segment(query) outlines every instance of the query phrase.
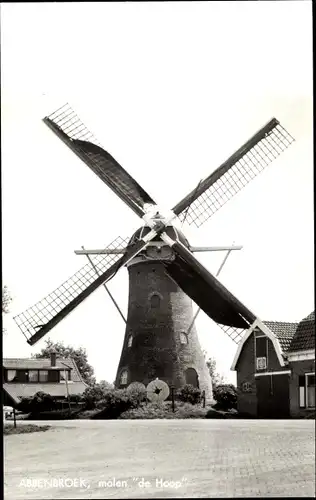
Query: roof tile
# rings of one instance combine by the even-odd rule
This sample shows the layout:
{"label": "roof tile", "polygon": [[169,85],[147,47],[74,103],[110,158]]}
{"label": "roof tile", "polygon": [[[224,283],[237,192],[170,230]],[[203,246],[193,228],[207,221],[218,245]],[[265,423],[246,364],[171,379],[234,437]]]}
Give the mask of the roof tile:
{"label": "roof tile", "polygon": [[300,322],[297,328],[289,349],[290,352],[294,352],[304,350],[315,349],[315,311],[310,314]]}
{"label": "roof tile", "polygon": [[276,336],[279,341],[280,346],[282,351],[285,352],[289,349],[296,330],[299,323],[284,322],[270,321],[264,321],[264,323]]}

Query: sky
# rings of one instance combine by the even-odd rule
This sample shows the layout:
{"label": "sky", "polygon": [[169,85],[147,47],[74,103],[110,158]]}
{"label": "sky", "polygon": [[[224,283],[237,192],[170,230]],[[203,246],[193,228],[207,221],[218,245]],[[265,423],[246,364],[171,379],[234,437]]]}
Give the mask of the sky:
{"label": "sky", "polygon": [[[158,203],[171,208],[272,117],[276,117],[295,139],[293,145],[199,229],[186,225],[182,228],[192,245],[243,245],[243,249],[231,254],[220,276],[221,282],[263,320],[298,321],[314,310],[313,158],[312,149],[312,7],[311,1],[251,2],[78,3],[1,3],[2,165],[2,216],[3,284],[7,285],[13,297],[11,312],[5,318],[4,357],[29,357],[45,345],[45,338],[30,348],[12,318],[48,294],[86,263],[86,257],[74,255],[75,248],[103,248],[118,236],[127,237],[141,225],[141,220],[44,125],[42,118],[68,102],[103,145]],[[50,339],[86,349],[97,379],[114,380],[123,342],[125,325],[102,286],[47,335]],[[218,371],[233,383],[236,375],[229,370],[238,346],[202,312],[195,321],[201,345],[217,362]],[[107,285],[125,314],[127,310],[128,276],[125,268]],[[212,274],[216,272],[225,254],[218,252],[196,255]]]}

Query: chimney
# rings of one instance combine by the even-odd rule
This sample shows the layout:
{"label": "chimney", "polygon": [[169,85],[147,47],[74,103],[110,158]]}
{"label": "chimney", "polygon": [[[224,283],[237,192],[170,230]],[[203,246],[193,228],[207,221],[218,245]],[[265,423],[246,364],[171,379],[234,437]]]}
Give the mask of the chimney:
{"label": "chimney", "polygon": [[51,352],[50,354],[51,366],[54,367],[56,366],[56,352]]}

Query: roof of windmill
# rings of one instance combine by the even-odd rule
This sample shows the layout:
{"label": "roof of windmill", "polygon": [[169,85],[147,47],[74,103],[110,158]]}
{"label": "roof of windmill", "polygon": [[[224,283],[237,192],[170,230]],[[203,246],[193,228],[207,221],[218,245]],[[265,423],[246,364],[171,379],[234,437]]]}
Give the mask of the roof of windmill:
{"label": "roof of windmill", "polygon": [[[167,226],[165,230],[165,231],[172,239],[176,239],[180,241],[181,243],[187,247],[190,247],[189,243],[187,239],[184,235],[181,230],[180,230],[174,226]],[[143,226],[137,230],[132,236],[129,241],[128,246],[134,243],[146,235],[151,231],[151,228],[147,226]],[[152,241],[161,241],[161,239],[159,235],[158,235],[154,237]]]}

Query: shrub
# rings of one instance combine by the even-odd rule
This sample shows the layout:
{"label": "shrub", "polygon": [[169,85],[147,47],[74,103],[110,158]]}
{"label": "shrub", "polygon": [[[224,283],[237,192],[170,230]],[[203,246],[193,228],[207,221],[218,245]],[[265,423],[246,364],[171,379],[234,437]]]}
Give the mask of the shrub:
{"label": "shrub", "polygon": [[81,402],[82,398],[82,396],[78,394],[70,394],[69,397],[69,401],[72,403],[77,403]]}
{"label": "shrub", "polygon": [[201,390],[198,388],[194,387],[188,384],[183,387],[177,391],[176,395],[177,397],[180,401],[185,402],[192,404],[192,405],[197,404],[201,401]]}
{"label": "shrub", "polygon": [[99,401],[103,400],[107,394],[114,390],[110,386],[103,383],[96,383],[86,388],[84,392],[81,396],[80,401],[84,403],[87,410],[96,408]]}
{"label": "shrub", "polygon": [[66,420],[75,419],[79,417],[79,414],[80,410],[70,411],[68,409],[64,410],[60,410],[44,411],[38,413],[36,412],[31,412],[26,418],[26,420]]}
{"label": "shrub", "polygon": [[128,392],[124,389],[113,389],[108,392],[104,395],[103,399],[97,403],[97,407],[102,410],[91,417],[91,418],[96,419],[115,419],[119,417],[121,413],[130,409],[138,407],[138,402],[132,398]]}
{"label": "shrub", "polygon": [[154,403],[150,403],[146,404],[143,404],[137,408],[133,408],[126,411],[121,414],[119,418],[122,419],[160,419],[173,418],[170,409],[166,408],[164,404]]}
{"label": "shrub", "polygon": [[139,405],[147,400],[147,392],[145,387],[131,387],[133,388],[128,388],[127,391],[131,399],[138,405]]}
{"label": "shrub", "polygon": [[214,409],[209,409],[206,414],[205,417],[205,418],[210,419],[222,419],[227,418],[225,414],[219,411],[217,411]]}
{"label": "shrub", "polygon": [[56,403],[53,397],[49,394],[39,391],[33,397],[29,398],[22,398],[18,406],[17,409],[26,413],[33,412],[40,412],[45,411],[52,410],[56,408]]}
{"label": "shrub", "polygon": [[119,418],[122,419],[177,419],[200,418],[204,418],[206,414],[207,410],[192,404],[188,403],[175,403],[175,412],[172,411],[172,407],[170,402],[164,402],[162,403],[153,403],[143,404],[137,408],[131,409],[122,413]]}
{"label": "shrub", "polygon": [[216,402],[216,408],[225,410],[232,409],[237,409],[237,390],[235,386],[231,384],[223,384],[213,388],[213,396]]}

